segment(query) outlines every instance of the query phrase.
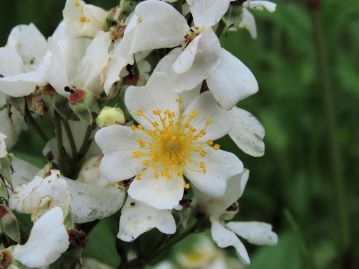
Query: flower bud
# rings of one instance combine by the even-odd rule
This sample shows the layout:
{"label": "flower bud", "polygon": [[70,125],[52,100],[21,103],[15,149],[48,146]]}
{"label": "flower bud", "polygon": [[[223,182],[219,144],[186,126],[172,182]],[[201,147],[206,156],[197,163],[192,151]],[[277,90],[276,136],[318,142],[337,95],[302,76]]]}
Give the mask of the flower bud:
{"label": "flower bud", "polygon": [[99,115],[96,120],[97,125],[101,128],[106,127],[112,125],[120,124],[124,124],[125,122],[125,118],[124,113],[120,108],[114,107],[104,107]]}
{"label": "flower bud", "polygon": [[98,106],[92,93],[93,92],[83,90],[81,89],[74,89],[76,90],[72,90],[70,96],[68,97],[68,101],[73,112],[77,115],[80,120],[87,123],[87,124],[91,124],[92,122],[92,112],[98,112]]}
{"label": "flower bud", "polygon": [[11,252],[7,249],[2,249],[4,250],[0,250],[0,268],[6,269],[10,267],[13,261],[13,257]]}

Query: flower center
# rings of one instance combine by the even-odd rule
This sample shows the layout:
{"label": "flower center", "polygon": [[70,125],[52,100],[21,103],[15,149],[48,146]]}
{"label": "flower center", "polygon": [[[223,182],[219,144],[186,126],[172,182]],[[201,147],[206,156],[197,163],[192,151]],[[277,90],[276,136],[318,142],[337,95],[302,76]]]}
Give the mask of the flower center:
{"label": "flower center", "polygon": [[[143,172],[137,174],[135,179],[141,179],[144,173],[153,172],[153,177],[158,179],[160,176],[171,180],[175,174],[183,178],[183,171],[185,168],[197,172],[206,173],[206,166],[203,158],[207,156],[207,151],[211,148],[218,150],[220,145],[214,145],[213,141],[204,141],[203,138],[206,134],[206,130],[212,123],[212,119],[207,119],[204,128],[198,130],[192,126],[193,120],[198,117],[198,112],[194,110],[190,115],[182,115],[178,117],[173,111],[156,109],[151,112],[151,117],[147,117],[142,109],[137,109],[137,116],[144,118],[153,126],[153,130],[146,130],[140,125],[131,127],[134,131],[136,130],[146,134],[146,139],[137,139],[140,150],[133,152],[133,158],[141,159],[142,163],[145,168]],[[177,98],[179,104],[183,101]],[[188,183],[184,185],[188,188]]]}
{"label": "flower center", "polygon": [[187,47],[193,40],[194,39],[199,35],[200,35],[203,29],[200,27],[196,26],[192,26],[186,34],[184,38],[184,47]]}

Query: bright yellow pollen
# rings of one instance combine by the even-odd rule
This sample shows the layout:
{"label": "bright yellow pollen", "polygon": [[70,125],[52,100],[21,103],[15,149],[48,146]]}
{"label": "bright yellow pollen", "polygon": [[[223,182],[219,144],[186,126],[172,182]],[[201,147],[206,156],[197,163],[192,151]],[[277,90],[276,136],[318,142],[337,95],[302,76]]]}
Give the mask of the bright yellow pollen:
{"label": "bright yellow pollen", "polygon": [[74,1],[74,6],[79,7],[81,5],[80,2],[81,1],[76,1],[75,3]]}
{"label": "bright yellow pollen", "polygon": [[[185,168],[194,172],[203,173],[207,173],[207,168],[204,159],[208,154],[208,150],[212,149],[219,149],[219,145],[214,145],[213,141],[207,141],[202,139],[206,134],[206,129],[214,122],[210,119],[207,119],[202,129],[198,130],[192,126],[192,121],[199,116],[199,112],[194,110],[190,115],[184,115],[177,117],[173,111],[156,109],[152,110],[152,115],[147,116],[142,109],[137,109],[136,115],[143,118],[150,123],[153,128],[149,130],[144,129],[141,125],[136,126],[134,125],[130,126],[132,130],[141,132],[148,137],[135,140],[139,146],[140,150],[133,152],[132,157],[138,159],[140,158],[144,167],[144,171],[136,175],[136,179],[140,180],[145,173],[150,173],[156,179],[163,177],[169,180],[176,176],[183,177]],[[183,180],[183,184],[185,188],[189,188],[189,184]],[[180,104],[182,101],[179,97],[176,101]]]}
{"label": "bright yellow pollen", "polygon": [[80,22],[83,23],[87,22],[88,20],[85,16],[81,16],[80,18]]}

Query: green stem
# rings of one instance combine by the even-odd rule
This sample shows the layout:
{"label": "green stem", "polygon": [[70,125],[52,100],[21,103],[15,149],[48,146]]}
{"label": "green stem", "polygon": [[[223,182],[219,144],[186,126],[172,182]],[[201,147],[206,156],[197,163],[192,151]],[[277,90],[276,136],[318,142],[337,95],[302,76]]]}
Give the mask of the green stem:
{"label": "green stem", "polygon": [[204,216],[200,216],[195,224],[189,229],[183,233],[177,236],[174,236],[170,238],[160,247],[156,249],[154,249],[153,253],[148,256],[142,257],[140,256],[137,258],[128,262],[126,267],[121,267],[122,265],[118,268],[135,269],[145,268],[143,267],[152,263],[157,259],[164,255],[176,244],[191,234],[196,232],[198,231],[202,231],[208,227],[208,219]]}
{"label": "green stem", "polygon": [[328,137],[330,155],[331,163],[330,168],[334,179],[333,184],[334,197],[336,197],[336,201],[339,226],[341,249],[343,256],[350,249],[351,243],[351,237],[349,215],[346,197],[346,188],[343,173],[343,166],[337,135],[337,123],[330,71],[329,70],[329,63],[326,43],[323,32],[323,28],[320,16],[320,2],[317,8],[312,8],[312,21],[314,29],[314,34],[319,75],[319,82],[320,82],[323,99],[322,98],[325,114],[326,126]]}
{"label": "green stem", "polygon": [[63,146],[62,126],[61,124],[60,117],[56,111],[54,111],[54,116],[55,134],[56,142],[58,153],[58,164],[60,168],[61,171],[65,170],[63,169],[64,161],[63,163],[64,158],[64,154],[65,154]]}
{"label": "green stem", "polygon": [[81,159],[85,156],[89,149],[91,145],[92,141],[91,136],[93,128],[90,124],[87,128],[85,136],[81,147],[77,155],[77,159]]}
{"label": "green stem", "polygon": [[38,134],[42,140],[46,143],[50,140],[49,139],[46,134],[38,124],[32,116],[32,115],[27,106],[25,106],[25,118],[27,121]]}
{"label": "green stem", "polygon": [[72,156],[74,158],[76,158],[77,152],[75,141],[70,127],[69,123],[67,119],[62,118],[63,123],[65,131],[69,140]]}

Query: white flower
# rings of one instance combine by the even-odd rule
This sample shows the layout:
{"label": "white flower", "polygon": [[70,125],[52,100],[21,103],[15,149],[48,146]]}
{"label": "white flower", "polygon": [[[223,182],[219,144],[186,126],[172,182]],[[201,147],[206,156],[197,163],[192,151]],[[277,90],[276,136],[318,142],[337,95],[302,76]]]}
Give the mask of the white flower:
{"label": "white flower", "polygon": [[174,234],[176,230],[176,224],[170,210],[160,210],[149,206],[144,203],[139,202],[134,200],[129,197],[126,202],[123,208],[120,220],[118,238],[124,241],[129,242],[134,240],[144,233],[156,227],[160,232],[167,234]]}
{"label": "white flower", "polygon": [[250,260],[247,252],[243,244],[238,237],[239,236],[254,244],[263,245],[275,245],[277,242],[277,235],[272,230],[272,226],[269,224],[258,222],[230,222],[226,223],[224,220],[228,208],[239,199],[242,195],[249,176],[249,171],[245,169],[243,173],[232,177],[228,182],[226,192],[222,198],[213,198],[197,191],[195,193],[198,203],[201,208],[210,218],[212,226],[211,229],[211,234],[213,239],[219,247],[224,248],[231,246],[235,247],[237,253],[242,263],[249,264]]}
{"label": "white flower", "polygon": [[258,84],[253,74],[240,60],[224,49],[220,49],[220,62],[215,69],[210,72],[207,77],[200,76],[203,69],[208,63],[204,61],[199,62],[197,66],[192,68],[186,72],[180,74],[175,72],[172,68],[181,54],[181,48],[177,48],[173,50],[159,62],[153,73],[162,72],[169,74],[170,80],[168,86],[171,89],[175,92],[180,92],[184,90],[190,90],[202,84],[202,80],[206,78],[207,85],[210,91],[218,103],[225,109],[229,110],[236,105],[239,101],[244,99],[258,91]]}
{"label": "white flower", "polygon": [[242,18],[238,26],[241,28],[244,28],[248,30],[250,34],[253,39],[257,38],[257,29],[255,19],[251,12],[250,13],[249,9],[266,10],[270,12],[274,12],[276,9],[276,4],[272,2],[268,1],[252,0],[247,0],[247,1],[243,3],[243,11]]}
{"label": "white flower", "polygon": [[182,99],[176,94],[167,90],[166,76],[157,74],[155,78],[153,75],[147,85],[143,87],[131,87],[126,90],[125,101],[130,114],[141,125],[132,127],[122,126],[112,126],[101,129],[97,132],[95,139],[105,155],[101,164],[101,172],[112,181],[120,181],[135,177],[129,188],[128,193],[132,198],[159,209],[171,209],[176,207],[183,196],[184,186],[186,186],[183,176],[187,177],[192,184],[206,193],[216,196],[220,196],[224,193],[227,179],[232,176],[241,172],[243,168],[242,163],[234,154],[220,150],[218,145],[212,144],[214,140],[226,135],[231,126],[231,120],[228,113],[219,107],[211,95],[207,92],[196,97],[184,111],[181,108]]}
{"label": "white flower", "polygon": [[63,11],[64,21],[68,28],[73,34],[77,36],[94,37],[98,31],[105,29],[106,23],[107,12],[101,8],[93,5],[87,4],[81,0],[67,0]]}
{"label": "white flower", "polygon": [[103,90],[103,82],[102,75],[107,65],[109,56],[109,47],[111,43],[111,39],[109,34],[102,31],[97,32],[93,40],[89,41],[89,38],[78,37],[74,36],[69,30],[65,23],[61,23],[56,30],[52,37],[49,38],[49,49],[51,52],[51,63],[48,76],[48,81],[55,89],[59,93],[65,96],[70,94],[64,90],[66,86],[75,89],[79,89],[92,92],[96,95],[100,94]]}
{"label": "white flower", "polygon": [[8,149],[10,149],[16,142],[20,133],[22,130],[24,126],[24,121],[23,117],[19,111],[18,111],[13,107],[8,105],[7,103],[6,96],[0,92],[0,132],[4,134],[7,138],[5,141]]}
{"label": "white flower", "polygon": [[28,241],[23,245],[16,245],[14,249],[14,258],[29,268],[37,268],[47,266],[56,261],[69,247],[69,237],[66,229],[64,225],[64,216],[60,207],[54,207],[36,221],[30,233]]}
{"label": "white flower", "polygon": [[193,16],[194,24],[192,27],[188,26],[186,18],[170,5],[162,1],[156,0],[149,0],[141,3],[137,6],[131,19],[128,24],[123,38],[115,48],[112,60],[109,66],[109,74],[105,86],[105,91],[108,92],[114,82],[118,80],[120,72],[127,64],[134,64],[133,55],[138,52],[162,48],[169,48],[182,45],[183,47],[172,67],[174,72],[181,75],[191,73],[191,85],[187,88],[181,85],[178,85],[180,91],[192,89],[203,81],[218,66],[221,52],[219,41],[212,28],[218,22],[228,9],[230,0],[224,0],[220,1],[212,0],[205,0],[187,1]]}
{"label": "white flower", "polygon": [[32,23],[28,25],[19,25],[13,28],[9,36],[7,44],[5,47],[0,48],[0,91],[8,96],[19,97],[28,95],[35,91],[37,85],[45,84],[46,80],[46,74],[49,63],[49,54],[47,53],[47,41],[39,31]]}
{"label": "white flower", "polygon": [[0,133],[0,158],[2,158],[6,157],[8,153],[6,147],[6,142],[5,144],[6,136],[4,134]]}
{"label": "white flower", "polygon": [[[18,212],[23,213],[32,214],[32,219],[35,220],[50,209],[54,207],[61,207],[66,217],[70,209],[75,223],[83,223],[106,217],[113,214],[120,209],[124,202],[125,195],[123,191],[113,187],[109,188],[100,186],[96,184],[90,184],[65,178],[58,171],[52,170],[49,176],[44,177],[37,176],[31,181],[27,183],[16,186],[14,192],[10,197],[10,207]],[[18,166],[14,168],[20,168],[25,166]]]}

